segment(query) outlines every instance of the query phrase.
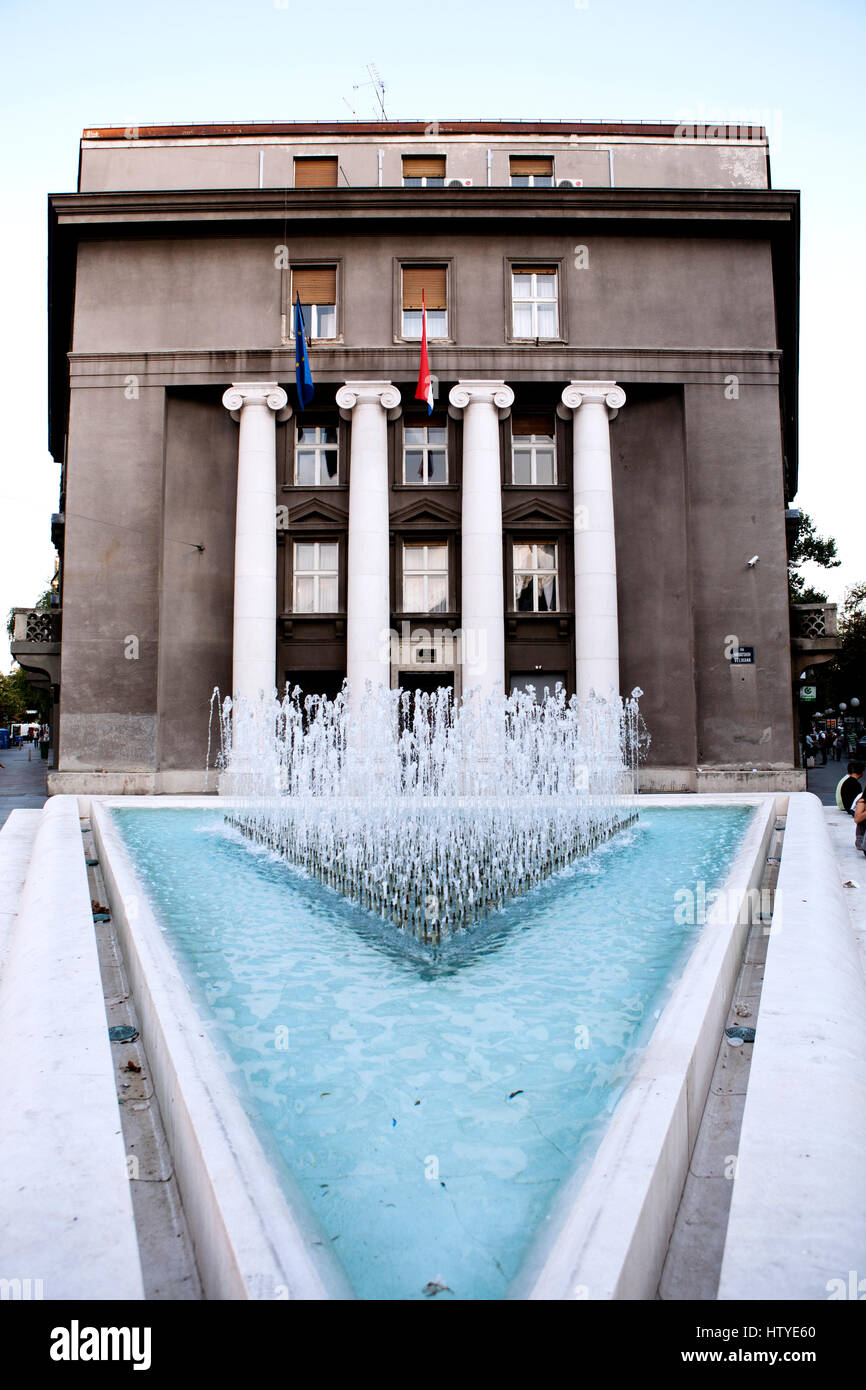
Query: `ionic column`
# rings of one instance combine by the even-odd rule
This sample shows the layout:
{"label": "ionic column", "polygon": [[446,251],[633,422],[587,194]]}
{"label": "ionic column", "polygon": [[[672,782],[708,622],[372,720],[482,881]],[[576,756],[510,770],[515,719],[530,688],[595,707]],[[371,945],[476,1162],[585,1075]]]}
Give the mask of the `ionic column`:
{"label": "ionic column", "polygon": [[337,391],[336,400],[344,419],[351,419],[349,502],[347,613],[347,678],[355,695],[362,694],[368,680],[373,688],[390,687],[390,644],[389,485],[387,445],[387,420],[399,415],[400,393],[391,383],[382,381],[349,381]]}
{"label": "ionic column", "polygon": [[277,566],[275,419],[286,419],[292,414],[285,391],[275,382],[236,382],[223,394],[223,404],[239,424],[233,627],[233,697],[255,701],[260,691],[270,697],[276,686]]}
{"label": "ionic column", "polygon": [[499,420],[508,417],[515,393],[502,381],[461,380],[449,393],[450,413],[455,416],[463,412],[461,560],[462,570],[461,623],[463,638],[462,684],[464,693],[478,686],[483,697],[505,687],[501,480]]}
{"label": "ionic column", "polygon": [[599,695],[619,694],[618,627],[615,537],[609,423],[626,401],[624,390],[613,381],[572,381],[563,392],[559,412],[565,419],[570,411],[573,417],[573,451],[576,690],[582,700],[593,690]]}

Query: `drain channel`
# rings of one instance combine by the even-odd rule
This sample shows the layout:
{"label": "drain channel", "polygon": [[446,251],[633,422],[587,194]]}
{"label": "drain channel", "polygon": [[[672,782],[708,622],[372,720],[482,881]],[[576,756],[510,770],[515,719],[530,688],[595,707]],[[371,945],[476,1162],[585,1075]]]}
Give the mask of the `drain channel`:
{"label": "drain channel", "polygon": [[761,913],[755,914],[747,937],[745,951],[718,1054],[658,1288],[657,1299],[669,1301],[690,1300],[707,1301],[716,1300],[726,1235],[752,1052],[751,1042],[742,1040],[753,1030],[759,1031],[758,1015],[786,818],[777,816],[767,853],[760,888]]}
{"label": "drain channel", "polygon": [[146,1299],[160,1300],[199,1300],[204,1297],[174,1172],[173,1163],[150,1076],[150,1069],[139,1033],[134,1001],[131,997],[118,938],[112,922],[89,820],[83,819],[81,825],[88,879],[121,1121]]}

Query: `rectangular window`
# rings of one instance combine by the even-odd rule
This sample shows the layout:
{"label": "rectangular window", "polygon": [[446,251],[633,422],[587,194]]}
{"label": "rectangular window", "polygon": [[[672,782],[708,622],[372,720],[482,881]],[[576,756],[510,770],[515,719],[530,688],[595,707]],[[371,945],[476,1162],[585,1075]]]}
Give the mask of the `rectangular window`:
{"label": "rectangular window", "polygon": [[448,596],[448,544],[406,544],[403,548],[403,608],[405,612],[424,613],[447,612]]}
{"label": "rectangular window", "polygon": [[538,612],[558,612],[558,572],[557,545],[552,542],[514,542],[513,551],[514,607],[516,611]]}
{"label": "rectangular window", "polygon": [[446,170],[446,156],[403,156],[402,163],[403,187],[440,187],[444,185]]}
{"label": "rectangular window", "polygon": [[294,334],[294,314],[295,294],[299,295],[308,339],[331,339],[336,337],[336,266],[306,267],[293,268],[291,279],[291,313],[290,320]]}
{"label": "rectangular window", "polygon": [[333,613],[337,611],[338,601],[338,542],[295,542],[293,547],[294,563],[293,586],[293,612],[298,613]]}
{"label": "rectangular window", "polygon": [[421,425],[405,423],[403,433],[403,484],[428,485],[448,483],[447,456],[447,424],[435,422],[435,417],[431,417],[431,422]]}
{"label": "rectangular window", "polygon": [[296,157],[294,161],[294,184],[295,188],[308,187],[336,187],[338,183],[338,161],[336,157]]}
{"label": "rectangular window", "polygon": [[555,423],[553,416],[539,415],[517,415],[512,418],[512,483],[516,485],[551,485],[557,482]]}
{"label": "rectangular window", "polygon": [[510,156],[510,182],[512,187],[553,187],[553,157],[544,157]]}
{"label": "rectangular window", "polygon": [[446,338],[448,333],[447,320],[447,267],[443,265],[403,265],[402,270],[402,334],[403,338],[420,339],[422,328],[422,290],[427,310],[427,327],[428,339]]}
{"label": "rectangular window", "polygon": [[338,426],[306,426],[298,424],[296,434],[294,482],[300,486],[323,486],[336,485],[338,481]]}
{"label": "rectangular window", "polygon": [[542,266],[516,266],[512,267],[513,334],[515,338],[538,339],[555,339],[559,337],[558,300],[558,284],[556,267]]}

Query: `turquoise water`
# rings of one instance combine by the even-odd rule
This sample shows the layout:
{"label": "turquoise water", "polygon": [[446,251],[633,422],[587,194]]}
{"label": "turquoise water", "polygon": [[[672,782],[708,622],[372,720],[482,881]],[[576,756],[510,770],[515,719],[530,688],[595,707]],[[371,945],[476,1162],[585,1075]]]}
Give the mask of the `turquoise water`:
{"label": "turquoise water", "polygon": [[115,809],[113,813],[200,1012],[279,1176],[287,1169],[294,1175],[360,1297],[372,1299],[495,1299],[503,1295],[558,1184],[578,1162],[586,1166],[701,928],[676,925],[677,892],[704,880],[708,892],[723,879],[753,814],[752,807],[641,808],[639,824],[489,919],[487,925],[441,949],[437,957],[226,828],[218,811]]}

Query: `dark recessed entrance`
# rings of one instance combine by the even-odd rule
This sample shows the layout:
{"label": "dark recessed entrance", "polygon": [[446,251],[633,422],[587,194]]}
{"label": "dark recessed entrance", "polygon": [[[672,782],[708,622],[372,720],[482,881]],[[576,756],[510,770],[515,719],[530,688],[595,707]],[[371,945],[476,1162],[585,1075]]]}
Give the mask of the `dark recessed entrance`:
{"label": "dark recessed entrance", "polygon": [[428,694],[432,694],[442,687],[449,689],[453,692],[454,684],[453,672],[421,673],[411,670],[399,672],[398,683],[403,690],[413,692],[418,691]]}
{"label": "dark recessed entrance", "polygon": [[565,671],[538,671],[534,672],[512,672],[510,678],[510,691],[525,690],[530,686],[534,687],[536,701],[542,701],[546,688],[552,696],[555,692],[556,686],[558,682],[567,687],[567,677]]}
{"label": "dark recessed entrance", "polygon": [[290,691],[299,685],[304,695],[314,695],[325,696],[332,701],[340,693],[345,676],[345,672],[341,670],[311,670],[299,671],[285,672],[285,681],[289,686]]}

